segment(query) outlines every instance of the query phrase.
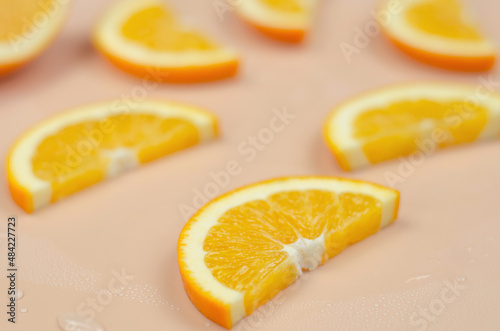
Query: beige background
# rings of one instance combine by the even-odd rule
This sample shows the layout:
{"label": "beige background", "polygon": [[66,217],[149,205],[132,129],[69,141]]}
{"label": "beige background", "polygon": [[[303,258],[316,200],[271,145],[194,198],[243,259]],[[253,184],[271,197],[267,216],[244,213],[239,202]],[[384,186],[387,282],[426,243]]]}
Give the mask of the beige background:
{"label": "beige background", "polygon": [[[243,171],[219,190],[224,192],[252,182],[278,176],[298,174],[315,174],[352,177],[386,184],[385,173],[402,171],[402,162],[397,160],[352,173],[342,172],[325,147],[320,134],[322,123],[331,107],[345,98],[362,91],[392,83],[420,80],[439,80],[480,84],[480,77],[488,78],[491,73],[473,74],[448,72],[420,64],[399,53],[382,36],[377,36],[348,63],[339,48],[341,42],[353,44],[356,27],[363,28],[373,19],[369,15],[376,1],[362,0],[323,1],[318,11],[313,32],[301,46],[290,46],[266,39],[243,24],[228,10],[221,20],[213,6],[214,0],[169,1],[192,23],[241,52],[242,64],[238,77],[215,83],[196,85],[163,85],[147,91],[149,97],[172,99],[207,107],[219,116],[223,135],[220,140],[188,150],[87,190],[32,215],[25,214],[10,198],[5,177],[0,177],[0,267],[5,271],[6,253],[6,217],[14,214],[18,219],[18,240],[19,288],[26,292],[18,307],[29,310],[24,313],[18,312],[18,324],[7,329],[28,331],[57,330],[57,316],[74,311],[100,289],[106,288],[115,270],[134,275],[120,295],[116,293],[111,303],[96,315],[96,321],[108,330],[221,330],[196,310],[185,294],[179,276],[176,253],[177,237],[185,222],[178,206],[192,204],[196,189],[201,190],[212,180],[209,173],[223,170],[230,160],[236,160]],[[435,330],[494,330],[500,328],[500,228],[498,202],[500,191],[500,141],[442,151],[426,159],[397,186],[402,195],[400,221],[380,233],[350,248],[325,265],[307,275],[252,316],[236,326],[237,330]],[[143,82],[112,67],[94,51],[89,42],[89,32],[94,21],[107,5],[106,1],[87,1],[77,0],[67,25],[55,43],[41,58],[25,69],[0,81],[0,155],[3,173],[8,148],[22,132],[51,115],[73,106],[131,95]],[[275,108],[281,111],[285,107],[297,117],[250,161],[237,150],[241,143],[267,126]],[[500,44],[498,16],[500,5],[495,0],[470,1],[487,32]],[[0,291],[6,298],[6,281],[2,276]],[[500,68],[491,72],[493,80],[500,81]],[[2,308],[0,325],[4,331],[5,315]]]}

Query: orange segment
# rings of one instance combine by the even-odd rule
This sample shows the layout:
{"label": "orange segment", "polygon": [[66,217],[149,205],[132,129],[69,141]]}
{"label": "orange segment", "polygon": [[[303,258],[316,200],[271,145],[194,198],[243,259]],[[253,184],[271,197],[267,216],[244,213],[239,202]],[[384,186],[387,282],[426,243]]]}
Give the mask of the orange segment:
{"label": "orange segment", "polygon": [[325,245],[328,258],[335,256],[348,246],[360,241],[373,234],[379,230],[382,217],[382,207],[380,201],[367,195],[350,193],[344,193],[339,195],[339,200],[331,214],[326,225]]}
{"label": "orange segment", "polygon": [[313,12],[317,2],[316,0],[311,1],[289,0],[251,0],[240,2],[236,8],[241,17],[252,26],[264,34],[270,37],[281,41],[292,42],[300,42],[304,37],[310,28]]}
{"label": "orange segment", "polygon": [[327,121],[325,132],[327,142],[345,170],[351,169],[392,159],[419,151],[421,145],[429,145],[434,150],[434,146],[442,148],[449,146],[497,137],[500,131],[500,96],[493,94],[487,98],[478,98],[475,87],[432,84],[416,84],[389,88],[360,96],[337,107]]}
{"label": "orange segment", "polygon": [[[496,57],[495,48],[491,42],[486,39],[470,16],[460,0],[405,0],[400,2],[402,9],[402,14],[392,14],[390,24],[382,24],[385,32],[396,45],[411,56],[424,62],[444,68],[458,70],[488,70],[493,66]],[[390,1],[386,1],[382,7],[391,8]]]}
{"label": "orange segment", "polygon": [[122,69],[137,76],[158,81],[184,83],[206,81],[229,77],[235,75],[238,64],[238,58],[234,52],[220,45],[201,33],[182,25],[169,8],[160,0],[129,0],[118,3],[105,14],[95,29],[94,42],[97,48],[113,63]]}
{"label": "orange segment", "polygon": [[35,58],[48,47],[51,42],[59,32],[68,13],[68,2],[61,3],[55,0],[19,0],[15,1],[5,0],[0,0],[0,37],[0,75],[6,74],[24,65]]}
{"label": "orange segment", "polygon": [[201,209],[186,225],[181,233],[178,245],[178,254],[181,273],[188,296],[199,310],[213,321],[230,329],[238,320],[251,313],[297,279],[306,270],[312,270],[340,252],[346,247],[367,237],[394,221],[397,213],[398,192],[368,183],[333,178],[311,177],[292,177],[255,184],[229,193],[214,200]]}
{"label": "orange segment", "polygon": [[8,161],[8,176],[12,194],[16,202],[24,209],[29,212],[83,189],[126,170],[189,147],[216,136],[215,118],[208,113],[190,106],[164,102],[148,101],[142,103],[136,108],[118,112],[112,104],[101,104],[84,107],[62,114],[40,124],[31,130],[18,141],[11,152]]}

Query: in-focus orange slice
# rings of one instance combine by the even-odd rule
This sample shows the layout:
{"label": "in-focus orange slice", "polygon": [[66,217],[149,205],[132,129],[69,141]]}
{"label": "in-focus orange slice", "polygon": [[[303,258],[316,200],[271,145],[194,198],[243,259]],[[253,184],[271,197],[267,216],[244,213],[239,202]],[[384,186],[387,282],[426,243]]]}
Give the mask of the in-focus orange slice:
{"label": "in-focus orange slice", "polygon": [[238,58],[235,52],[218,44],[201,33],[180,23],[176,17],[162,0],[125,0],[117,3],[106,12],[97,25],[94,32],[94,44],[110,61],[120,68],[139,77],[164,82],[185,83],[209,81],[229,77],[235,75],[238,67]]}
{"label": "in-focus orange slice", "polygon": [[289,42],[300,42],[309,30],[311,25],[313,13],[318,1],[319,0],[246,0],[238,2],[235,7],[237,11],[243,19],[256,29],[270,37],[279,40]]}
{"label": "in-focus orange slice", "polygon": [[487,92],[487,88],[452,84],[422,83],[395,86],[360,95],[335,107],[326,122],[324,135],[327,143],[343,169],[348,170],[357,168],[418,152],[430,155],[436,149],[454,145],[500,137],[500,95]]}
{"label": "in-focus orange slice", "polygon": [[69,1],[47,0],[0,0],[0,76],[4,75],[22,66],[35,58],[44,51],[55,38],[62,26],[67,16],[69,9]]}
{"label": "in-focus orange slice", "polygon": [[382,22],[385,33],[399,48],[411,56],[417,59],[432,65],[455,70],[474,71],[489,70],[494,64],[496,56],[495,47],[481,32],[460,0],[399,0],[395,2],[399,5],[394,7],[394,0],[386,0],[383,5],[384,9],[394,11],[398,8],[398,12],[391,15],[389,23]]}
{"label": "in-focus orange slice", "polygon": [[346,247],[375,233],[381,228],[390,224],[396,219],[399,201],[399,192],[366,182],[326,177],[291,177],[262,182],[230,192],[210,202],[188,221],[180,235],[177,249],[180,271],[186,292],[193,303],[207,318],[229,329],[237,322],[273,297],[296,280],[304,270],[312,270],[340,252]]}
{"label": "in-focus orange slice", "polygon": [[12,196],[18,205],[29,213],[87,187],[125,171],[156,159],[216,137],[216,118],[211,114],[198,108],[176,103],[150,100],[138,103],[136,106],[118,105],[114,102],[90,105],[60,114],[39,124],[30,130],[15,143],[8,157],[7,164],[8,181]]}

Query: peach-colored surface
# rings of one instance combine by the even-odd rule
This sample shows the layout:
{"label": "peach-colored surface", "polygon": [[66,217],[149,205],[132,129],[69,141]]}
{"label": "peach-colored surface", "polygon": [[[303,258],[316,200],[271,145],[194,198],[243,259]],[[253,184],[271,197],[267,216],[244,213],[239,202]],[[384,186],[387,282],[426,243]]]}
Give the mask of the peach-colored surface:
{"label": "peach-colored surface", "polygon": [[[387,185],[386,173],[403,171],[404,181],[397,185],[402,197],[399,221],[376,235],[348,249],[322,267],[308,274],[251,316],[235,326],[235,330],[441,330],[493,330],[498,328],[500,300],[500,219],[498,205],[500,193],[500,141],[446,150],[427,158],[412,170],[397,160],[352,173],[341,172],[321,138],[322,123],[332,106],[350,96],[385,84],[421,80],[440,80],[476,84],[493,79],[500,90],[500,69],[481,74],[449,72],[418,63],[402,54],[381,36],[377,36],[348,63],[339,48],[341,42],[353,44],[356,27],[363,28],[372,20],[370,14],[374,1],[323,1],[313,31],[301,46],[281,44],[263,37],[235,18],[233,12],[227,11],[221,21],[213,4],[229,3],[224,0],[182,0],[173,5],[191,21],[240,51],[243,59],[240,73],[236,78],[214,83],[195,85],[161,85],[148,90],[147,96],[197,104],[212,110],[220,117],[222,138],[212,143],[191,149],[89,189],[31,215],[24,213],[10,198],[5,177],[0,178],[0,269],[6,270],[6,219],[10,214],[17,217],[19,279],[17,287],[25,292],[19,303],[16,326],[6,322],[5,304],[1,311],[1,329],[29,331],[58,330],[57,319],[60,315],[88,309],[84,303],[97,297],[122,271],[133,276],[123,281],[125,288],[114,292],[111,302],[94,310],[95,320],[107,330],[222,330],[196,311],[183,290],[178,270],[176,251],[177,237],[186,220],[179,209],[181,205],[192,206],[197,192],[213,181],[209,173],[223,171],[233,159],[242,170],[220,189],[221,193],[258,180],[293,174],[316,174],[353,177]],[[64,109],[86,103],[129,96],[141,92],[142,81],[123,73],[99,57],[88,42],[91,25],[107,4],[103,1],[76,0],[70,21],[56,43],[37,61],[19,72],[0,81],[0,154],[4,164],[9,147],[22,132],[41,120]],[[281,111],[285,108],[296,117],[249,161],[253,154],[240,145],[269,125],[274,109]],[[499,43],[498,14],[500,4],[484,0],[472,2],[486,31]],[[0,291],[6,300],[7,282],[4,276],[0,281]]]}

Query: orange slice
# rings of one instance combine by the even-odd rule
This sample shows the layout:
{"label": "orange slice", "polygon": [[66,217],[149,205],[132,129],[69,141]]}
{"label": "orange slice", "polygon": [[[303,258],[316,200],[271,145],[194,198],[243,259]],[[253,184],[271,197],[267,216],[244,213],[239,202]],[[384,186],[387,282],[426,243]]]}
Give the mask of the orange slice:
{"label": "orange slice", "polygon": [[235,75],[238,67],[238,58],[235,52],[218,44],[199,32],[180,24],[170,9],[160,0],[128,0],[117,3],[104,15],[97,25],[94,35],[94,44],[110,61],[118,67],[139,77],[158,81],[167,82],[183,83],[209,81],[229,77]]}
{"label": "orange slice", "polygon": [[68,1],[46,0],[0,0],[0,76],[4,75],[24,65],[35,58],[44,51],[55,38],[60,30],[68,14],[69,8]]}
{"label": "orange slice", "polygon": [[114,102],[85,106],[63,113],[45,121],[30,130],[15,143],[8,157],[7,164],[8,181],[12,196],[18,205],[26,211],[31,212],[103,180],[115,176],[124,171],[215,137],[216,133],[216,120],[214,116],[203,110],[190,106],[165,101],[144,101],[135,106],[120,106]]}
{"label": "orange slice", "polygon": [[[398,2],[402,13],[393,14],[389,24],[382,24],[384,30],[390,39],[401,49],[412,57],[432,65],[449,69],[469,71],[489,70],[495,63],[495,48],[491,42],[485,38],[462,4],[460,0],[403,0]],[[395,10],[391,0],[387,0],[382,7]]]}
{"label": "orange slice", "polygon": [[235,8],[242,18],[252,26],[269,37],[279,40],[289,42],[300,42],[304,37],[310,28],[314,9],[318,1],[316,0],[245,0],[239,2]]}
{"label": "orange slice", "polygon": [[429,155],[437,148],[442,148],[454,145],[499,137],[500,133],[500,95],[491,93],[483,86],[476,87],[461,85],[431,83],[433,84],[413,84],[396,86],[370,92],[347,101],[334,108],[326,122],[324,134],[327,143],[343,169],[348,170],[419,152]]}
{"label": "orange slice", "polygon": [[366,182],[326,177],[291,177],[262,182],[230,192],[208,203],[189,220],[181,232],[177,248],[180,271],[186,292],[195,306],[209,319],[228,329],[296,280],[304,270],[312,270],[347,247],[375,233],[381,228],[390,224],[396,219],[399,201],[399,192]]}

